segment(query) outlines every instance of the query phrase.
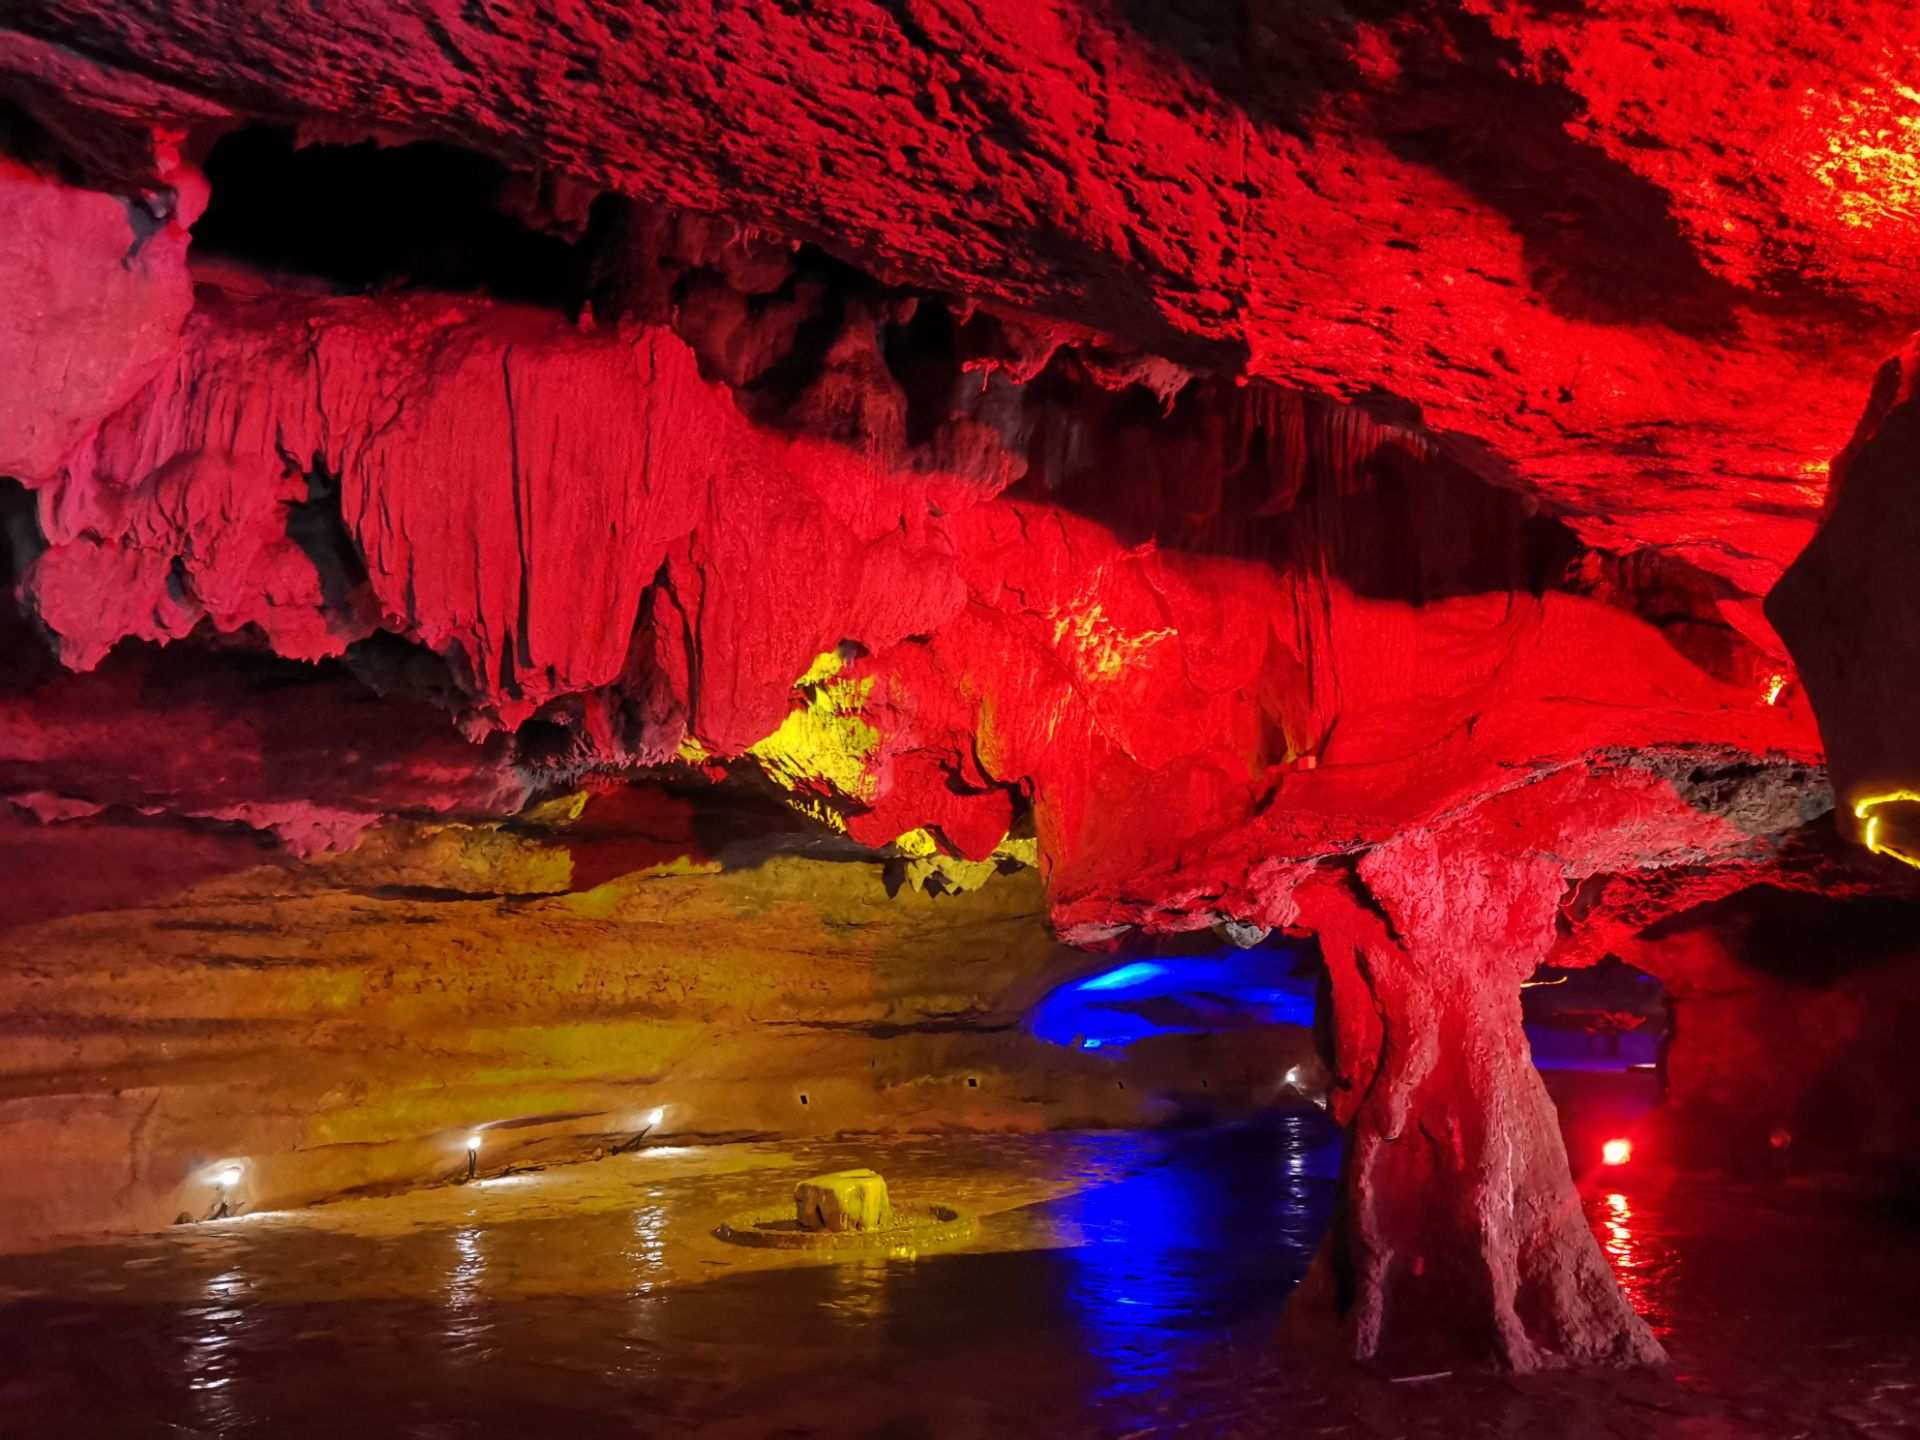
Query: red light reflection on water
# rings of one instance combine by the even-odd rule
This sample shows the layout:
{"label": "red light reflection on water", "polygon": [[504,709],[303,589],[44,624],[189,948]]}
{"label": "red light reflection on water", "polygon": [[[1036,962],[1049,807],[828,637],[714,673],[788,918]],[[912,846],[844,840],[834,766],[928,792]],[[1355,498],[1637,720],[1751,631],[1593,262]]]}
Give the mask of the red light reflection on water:
{"label": "red light reflection on water", "polygon": [[1658,1312],[1664,1309],[1653,1290],[1658,1272],[1666,1267],[1657,1264],[1641,1232],[1642,1228],[1627,1194],[1613,1191],[1601,1197],[1596,1217],[1596,1228],[1605,1254],[1627,1299],[1658,1333],[1666,1329]]}

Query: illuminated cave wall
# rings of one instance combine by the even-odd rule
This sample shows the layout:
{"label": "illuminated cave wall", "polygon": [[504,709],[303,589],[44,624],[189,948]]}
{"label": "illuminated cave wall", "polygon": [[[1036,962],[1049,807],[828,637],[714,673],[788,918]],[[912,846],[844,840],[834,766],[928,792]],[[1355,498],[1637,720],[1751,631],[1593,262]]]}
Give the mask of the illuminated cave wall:
{"label": "illuminated cave wall", "polygon": [[[463,1162],[468,1127],[511,1114],[528,1144],[620,1144],[593,1116],[648,1114],[660,1081],[710,1086],[716,1133],[811,1129],[857,1092],[863,1124],[1138,1122],[1191,1112],[1201,1079],[1256,1103],[1293,1064],[1298,1027],[1183,1028],[1171,992],[1122,1057],[1035,1034],[1032,1008],[1194,935],[1326,957],[1329,1106],[1349,1128],[1360,1254],[1464,1256],[1460,1272],[1367,1270],[1354,1311],[1358,1350],[1376,1354],[1400,1293],[1477,1309],[1504,1364],[1657,1358],[1580,1228],[1517,998],[1535,970],[1628,956],[1675,998],[1674,1111],[1710,1114],[1807,990],[1773,983],[1716,1010],[1722,951],[1748,933],[1709,907],[1761,886],[1850,906],[1911,897],[1909,806],[1871,803],[1919,779],[1910,697],[1911,168],[1885,139],[1917,123],[1897,22],[1865,0],[1818,26],[1789,6],[1240,12],[1059,2],[855,7],[832,18],[732,6],[392,8],[380,36],[164,0],[62,0],[1,21],[0,506],[8,542],[0,776],[14,886],[2,895],[15,1145],[72,1155],[11,1201],[24,1226],[145,1223],[203,1166],[245,1149],[265,1199],[417,1178]],[[644,818],[654,793],[745,818],[743,835]],[[1527,1232],[1471,1208],[1494,1165]],[[226,1099],[244,1080],[261,1102],[243,1124]]]}
{"label": "illuminated cave wall", "polygon": [[[12,1244],[50,1234],[161,1225],[204,1217],[221,1198],[243,1211],[461,1178],[475,1133],[480,1173],[594,1158],[634,1145],[867,1132],[1176,1124],[1248,1116],[1276,1104],[1283,1072],[1313,1062],[1305,1029],[1191,1033],[1123,1058],[1061,1050],[1032,1033],[1027,1016],[1049,989],[1099,971],[1099,960],[1053,941],[1036,872],[1013,868],[972,892],[938,895],[910,883],[906,860],[884,862],[748,804],[742,813],[650,789],[625,789],[599,803],[499,826],[390,825],[348,852],[302,863],[234,826],[194,826],[118,813],[54,824],[9,817],[0,834],[13,890],[0,925],[0,1020],[10,1037],[0,1075],[0,1153],[37,1158],[0,1174],[0,1231]],[[214,1180],[234,1164],[244,1177],[222,1197]],[[89,887],[62,880],[75,865],[93,872]]]}

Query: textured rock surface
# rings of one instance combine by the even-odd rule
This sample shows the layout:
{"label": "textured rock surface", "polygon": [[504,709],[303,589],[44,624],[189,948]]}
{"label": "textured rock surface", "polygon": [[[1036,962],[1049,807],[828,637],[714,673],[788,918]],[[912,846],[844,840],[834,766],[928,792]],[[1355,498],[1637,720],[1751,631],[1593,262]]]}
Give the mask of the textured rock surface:
{"label": "textured rock surface", "polygon": [[[550,315],[470,301],[226,300],[210,295],[170,364],[35,494],[38,536],[20,584],[70,665],[86,667],[127,636],[163,639],[200,623],[253,634],[293,660],[342,652],[376,627],[444,656],[473,734],[545,712],[572,734],[573,764],[646,764],[747,753],[871,844],[931,825],[950,853],[982,859],[1006,833],[1009,788],[1030,798],[1063,927],[1143,922],[1161,910],[1285,925],[1292,863],[1347,853],[1588,757],[1624,806],[1664,804],[1661,786],[1607,755],[1653,744],[1811,758],[1806,713],[1690,664],[1655,627],[1592,594],[1493,590],[1410,605],[1362,568],[1380,517],[1339,503],[1388,485],[1362,462],[1420,464],[1420,446],[1365,428],[1328,456],[1316,523],[1292,526],[1270,562],[1129,543],[1109,525],[951,473],[890,469],[882,456],[752,426],[676,335],[645,326],[583,336]],[[1281,446],[1296,411],[1193,391],[1184,426],[1217,450],[1222,422]],[[1572,864],[1599,869],[1648,864],[1647,839],[1630,828],[1589,823]],[[303,538],[295,517],[314,475],[338,478],[339,532]],[[1134,517],[1183,505],[1181,497],[1116,488],[1106,505]],[[1698,858],[1754,841],[1707,809]],[[21,764],[15,786],[63,793],[61,776]],[[1760,655],[1732,671],[1758,687]],[[1186,878],[1140,884],[1169,862]]]}
{"label": "textured rock surface", "polygon": [[172,351],[192,302],[186,262],[189,228],[199,208],[193,197],[171,201],[168,212],[156,218],[134,200],[60,183],[0,156],[0,200],[9,218],[7,243],[0,255],[0,365],[10,377],[0,419],[0,473],[31,481],[53,476],[71,448],[127,400]]}
{"label": "textured rock surface", "polygon": [[10,20],[26,36],[20,68],[46,67],[46,40],[232,107],[307,115],[330,126],[447,137],[536,169],[817,240],[879,274],[1066,317],[1153,352],[1355,397],[1396,397],[1493,469],[1521,475],[1612,548],[1662,544],[1760,594],[1805,537],[1864,375],[1909,326],[1915,175],[1896,137],[1919,121],[1897,53],[1859,42],[1898,23],[1874,0],[1852,0],[1821,23],[1790,6],[1622,7],[1543,12],[1520,6],[1097,6],[1005,0],[856,5],[830,18],[717,4],[642,11],[582,1],[458,8],[427,1],[265,17],[165,0],[61,0]]}
{"label": "textured rock surface", "polygon": [[1913,983],[1913,939],[1919,914],[1912,900],[1800,891],[1765,883],[1675,914],[1618,947],[1628,959],[1661,975],[1674,1012],[1675,1039],[1666,1065],[1667,1102],[1662,1114],[1672,1153],[1753,1176],[1846,1169],[1880,1177],[1912,1174],[1920,1147],[1920,1096],[1904,1077],[1919,1001]]}
{"label": "textured rock surface", "polygon": [[797,1184],[794,1193],[796,1220],[802,1229],[841,1232],[885,1229],[891,1222],[892,1212],[885,1180],[871,1169],[857,1169],[818,1176]]}
{"label": "textured rock surface", "polygon": [[1662,1348],[1623,1298],[1567,1184],[1567,1162],[1551,1103],[1535,1069],[1520,1024],[1519,987],[1551,948],[1563,879],[1544,858],[1524,867],[1444,838],[1405,838],[1370,852],[1353,882],[1318,882],[1303,893],[1304,917],[1319,935],[1333,981],[1337,1112],[1351,1129],[1344,1303],[1358,1355],[1421,1363],[1493,1353],[1516,1371],[1569,1363],[1654,1363]]}
{"label": "textured rock surface", "polygon": [[[556,831],[389,826],[332,860],[293,863],[256,843],[218,852],[194,829],[100,817],[55,825],[0,823],[10,894],[0,913],[0,1154],[39,1157],[0,1175],[0,1248],[58,1233],[153,1227],[211,1208],[215,1165],[244,1160],[247,1209],[304,1203],[361,1189],[444,1183],[465,1175],[467,1138],[478,1131],[480,1172],[581,1158],[629,1144],[665,1109],[646,1142],[674,1144],[749,1136],[1158,1123],[1179,1117],[1202,1076],[1243,1087],[1309,1058],[1310,1036],[1238,1049],[1231,1035],[1098,1059],[1048,1044],[1018,1029],[1019,1018],[1050,987],[1100,966],[1047,934],[1043,894],[1030,869],[963,896],[891,895],[879,864],[779,856],[753,868],[706,853],[669,805]],[[90,892],[64,877],[76,863],[107,869]]]}
{"label": "textured rock surface", "polygon": [[[512,1015],[500,1106],[521,1117],[607,1109],[608,1042],[655,1055],[688,1005],[717,1025],[842,1025],[839,983],[730,939],[713,975],[664,964],[646,981],[613,958],[663,890],[628,878],[712,848],[586,819],[565,881],[515,840],[658,773],[780,796],[844,864],[874,865],[915,916],[937,891],[1022,884],[1068,942],[1114,944],[1131,931],[1313,932],[1329,952],[1354,1153],[1347,1276],[1359,1349],[1395,1352],[1437,1305],[1456,1334],[1515,1368],[1657,1355],[1579,1225],[1548,1102],[1526,1060],[1516,987],[1538,960],[1591,958],[1656,921],[1793,868],[1829,801],[1809,694],[1832,741],[1843,805],[1905,773],[1907,671],[1854,665],[1863,637],[1902,633],[1909,395],[1904,360],[1884,372],[1817,543],[1772,605],[1809,670],[1804,690],[1758,603],[1810,532],[1873,370],[1912,324],[1915,104],[1891,16],[1861,0],[1817,21],[1793,7],[1172,6],[918,0],[811,15],[765,7],[401,3],[262,13],[160,0],[55,0],[0,20],[16,233],[0,261],[0,353],[24,379],[0,403],[10,561],[0,774],[9,852],[71,867],[78,824],[134,869],[10,900],[23,1015],[85,1016],[93,972],[46,974],[34,949],[139,955],[98,1012],[177,1018],[131,901],[184,893],[189,926],[233,883],[261,952],[217,956],[241,1017],[289,1020],[276,1046],[349,991],[384,1039],[312,1067],[342,1085],[437,1023],[434,994],[476,983]],[[770,867],[765,883],[687,875],[671,924],[788,926],[883,983],[888,923]],[[251,882],[259,836],[319,856],[393,817],[491,827],[409,848],[384,831],[294,882]],[[319,168],[226,131],[257,116],[295,124],[302,141],[447,140],[464,149],[338,150]],[[420,1173],[418,1117],[379,1131],[355,1181]],[[287,1151],[342,1104],[304,1092],[247,1145]],[[145,1215],[189,1163],[179,1138],[104,1214]],[[422,926],[414,943],[357,944],[363,901]],[[84,1131],[143,1154],[124,1089]],[[652,1029],[579,1040],[580,1007],[648,1017]],[[578,1041],[579,1068],[551,1088],[521,1061]],[[431,1123],[475,1124],[461,1062]],[[193,826],[174,867],[137,860],[178,824]],[[19,1083],[62,1095],[59,1060],[38,1054]],[[463,210],[432,185],[457,172],[489,192]],[[857,1074],[868,1031],[820,1060]],[[56,1019],[74,1066],[103,1063]]]}

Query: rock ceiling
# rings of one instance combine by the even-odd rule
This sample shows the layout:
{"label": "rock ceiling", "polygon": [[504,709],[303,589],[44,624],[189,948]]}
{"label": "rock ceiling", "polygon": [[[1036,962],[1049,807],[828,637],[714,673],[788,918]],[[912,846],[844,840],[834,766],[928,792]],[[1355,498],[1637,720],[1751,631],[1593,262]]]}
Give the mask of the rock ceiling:
{"label": "rock ceiling", "polygon": [[[0,65],[28,144],[0,177],[16,220],[0,335],[12,374],[0,468],[23,485],[14,576],[31,626],[73,674],[16,679],[9,793],[48,818],[111,805],[257,823],[300,849],[343,844],[387,813],[508,814],[539,790],[648,767],[748,764],[866,844],[923,834],[953,858],[987,858],[1030,809],[1061,926],[1085,940],[1128,924],[1291,923],[1302,868],[1475,816],[1473,849],[1549,858],[1555,891],[1594,875],[1754,864],[1825,807],[1812,711],[1759,601],[1815,530],[1834,458],[1910,322],[1915,247],[1912,65],[1874,5],[1536,6],[914,3],[836,8],[411,3],[281,10],[67,0],[11,10]],[[494,158],[518,177],[503,205],[597,257],[570,304],[514,305],[487,288],[375,290],[222,273],[191,245],[218,136],[262,120],[314,144],[430,140]],[[115,715],[180,727],[177,764],[108,764]],[[193,636],[231,676],[169,683],[162,644]],[[379,730],[336,766],[299,761],[353,722]],[[319,665],[296,680],[240,670],[245,654]],[[373,690],[413,719],[355,722]],[[384,198],[325,219],[378,229]],[[609,242],[605,191],[632,197]]]}
{"label": "rock ceiling", "polygon": [[[931,0],[815,6],[443,0],[257,6],[161,0],[51,0],[1,9],[0,507],[11,605],[0,611],[0,782],[7,846],[109,867],[12,901],[13,912],[116,904],[151,873],[67,837],[177,835],[176,870],[218,868],[228,840],[382,861],[382,820],[560,828],[643,778],[794,807],[839,854],[886,854],[918,888],[973,885],[1004,867],[1038,864],[1056,931],[1077,945],[1215,925],[1240,944],[1285,925],[1317,936],[1335,1003],[1333,1110],[1349,1127],[1348,1321],[1360,1354],[1384,1353],[1420,1313],[1511,1367],[1660,1357],[1584,1226],[1514,997],[1537,963],[1588,960],[1756,880],[1843,897],[1905,881],[1920,849],[1912,694],[1913,356],[1920,62],[1885,3],[1509,4]],[[626,835],[578,870],[604,881],[647,847]]]}

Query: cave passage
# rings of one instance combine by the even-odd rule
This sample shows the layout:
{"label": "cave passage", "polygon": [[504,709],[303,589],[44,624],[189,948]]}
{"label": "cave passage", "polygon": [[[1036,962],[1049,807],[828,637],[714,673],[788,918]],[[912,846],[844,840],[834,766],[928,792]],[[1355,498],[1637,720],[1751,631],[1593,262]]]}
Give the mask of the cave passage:
{"label": "cave passage", "polygon": [[1154,1036],[1204,1034],[1249,1026],[1282,1024],[1312,1029],[1315,981],[1311,973],[1301,974],[1303,953],[1288,949],[1223,950],[1216,955],[1128,961],[1057,988],[1032,1009],[1028,1021],[1035,1034],[1053,1043],[1088,1050],[1118,1050]]}
{"label": "cave passage", "polygon": [[961,1440],[997,1435],[1660,1436],[1920,1433],[1919,1091],[1907,1053],[1920,1018],[1920,586],[1920,368],[1915,231],[1920,52],[1890,0],[1850,0],[1839,20],[1788,6],[1166,4],[648,5],[588,0],[287,7],[67,0],[0,16],[0,1207],[0,1430],[295,1437],[663,1434]]}
{"label": "cave passage", "polygon": [[[1327,1105],[1327,1076],[1311,1045],[1325,981],[1313,945],[1269,942],[1253,947],[1130,958],[1056,987],[1030,1009],[1025,1025],[1047,1042],[1152,1072],[1137,1063],[1161,1047],[1185,1046],[1197,1054],[1200,1037],[1214,1036],[1256,1054],[1260,1037],[1270,1037],[1273,1073],[1240,1082],[1279,1112],[1306,1102]],[[1529,1055],[1552,1099],[1573,1174],[1584,1182],[1667,1163],[1657,1112],[1664,1089],[1662,1061],[1671,1031],[1664,988],[1656,977],[1609,956],[1597,965],[1573,970],[1543,966],[1521,989],[1520,1002]],[[1190,1076],[1182,1088],[1195,1100]]]}

